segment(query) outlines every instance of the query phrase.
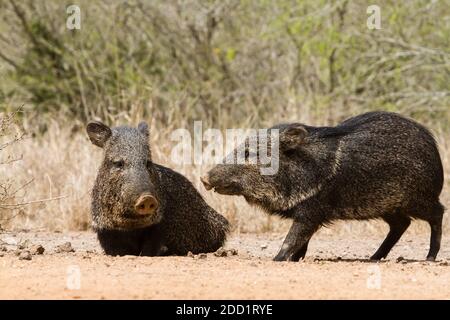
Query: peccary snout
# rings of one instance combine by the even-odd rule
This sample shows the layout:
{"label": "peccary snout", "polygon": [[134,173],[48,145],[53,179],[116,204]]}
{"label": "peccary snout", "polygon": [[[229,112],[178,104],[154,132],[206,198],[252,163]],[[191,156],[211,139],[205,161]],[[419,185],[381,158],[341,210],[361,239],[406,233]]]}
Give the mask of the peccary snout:
{"label": "peccary snout", "polygon": [[204,186],[206,190],[210,191],[213,187],[209,181],[209,179],[208,175],[204,175],[206,176],[202,176],[200,179]]}
{"label": "peccary snout", "polygon": [[247,178],[242,172],[243,171],[240,165],[236,165],[220,164],[210,170],[207,174],[200,178],[206,190],[214,190],[214,192],[225,195],[242,195],[245,197],[243,186],[246,184]]}
{"label": "peccary snout", "polygon": [[155,197],[149,194],[144,194],[139,197],[134,206],[135,211],[139,214],[142,215],[150,215],[154,213],[158,208],[159,204]]}
{"label": "peccary snout", "polygon": [[134,218],[145,218],[157,213],[157,209],[159,208],[159,196],[156,189],[156,186],[144,165],[140,164],[140,161],[136,161],[128,166],[125,163],[124,167],[119,174],[121,179],[121,201],[125,208],[124,212],[125,217]]}

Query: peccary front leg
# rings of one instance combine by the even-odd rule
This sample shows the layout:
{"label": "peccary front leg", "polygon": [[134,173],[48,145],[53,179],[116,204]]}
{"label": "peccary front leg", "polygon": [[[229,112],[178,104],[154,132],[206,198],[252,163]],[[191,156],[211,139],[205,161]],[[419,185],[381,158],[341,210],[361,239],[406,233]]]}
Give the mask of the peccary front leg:
{"label": "peccary front leg", "polygon": [[168,255],[169,250],[167,249],[169,248],[161,243],[156,244],[150,242],[146,242],[144,245],[142,250],[140,254],[142,256],[164,256]]}
{"label": "peccary front leg", "polygon": [[293,261],[297,261],[306,254],[307,246],[310,239],[315,232],[318,228],[319,224],[312,223],[311,221],[304,222],[300,221],[294,221],[288,233],[280,250],[276,256],[273,260],[276,261],[285,261],[289,260]]}
{"label": "peccary front leg", "polygon": [[111,230],[101,229],[103,230],[97,230],[97,236],[101,246],[104,250],[105,254],[113,256],[135,255],[139,255],[140,251],[139,238],[139,234],[131,231]]}
{"label": "peccary front leg", "polygon": [[163,235],[158,225],[157,225],[150,228],[145,237],[140,255],[143,256],[164,256],[168,254],[168,247],[164,244]]}
{"label": "peccary front leg", "polygon": [[304,259],[306,254],[309,242],[309,239],[302,247],[293,254],[289,260],[290,261],[294,262],[298,262],[300,259]]}

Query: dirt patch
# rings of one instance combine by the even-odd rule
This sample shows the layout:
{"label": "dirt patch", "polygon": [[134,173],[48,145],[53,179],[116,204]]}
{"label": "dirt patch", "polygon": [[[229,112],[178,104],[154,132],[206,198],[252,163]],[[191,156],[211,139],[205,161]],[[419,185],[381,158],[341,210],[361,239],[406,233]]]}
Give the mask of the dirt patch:
{"label": "dirt patch", "polygon": [[[9,233],[3,232],[0,236],[0,299],[235,299],[427,299],[450,299],[450,238],[444,236],[438,262],[432,263],[423,261],[428,249],[428,236],[406,235],[392,251],[387,260],[376,263],[367,260],[382,241],[382,237],[366,239],[330,236],[321,233],[312,239],[305,261],[297,263],[271,261],[282,242],[284,234],[244,234],[231,236],[224,250],[206,255],[191,255],[184,257],[111,257],[103,255],[94,234],[89,232],[63,233],[35,232]],[[36,246],[43,247],[35,251]]]}

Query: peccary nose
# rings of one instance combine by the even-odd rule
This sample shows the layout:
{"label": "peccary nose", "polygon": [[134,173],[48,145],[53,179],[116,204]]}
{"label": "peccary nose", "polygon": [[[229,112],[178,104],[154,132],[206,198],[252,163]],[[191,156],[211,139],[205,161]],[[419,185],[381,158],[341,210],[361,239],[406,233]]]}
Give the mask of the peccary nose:
{"label": "peccary nose", "polygon": [[206,189],[207,190],[211,190],[213,187],[209,181],[208,176],[204,176],[200,178],[201,181]]}
{"label": "peccary nose", "polygon": [[134,207],[136,212],[141,215],[147,215],[152,214],[157,210],[158,206],[158,202],[154,196],[148,194],[144,194],[139,197]]}

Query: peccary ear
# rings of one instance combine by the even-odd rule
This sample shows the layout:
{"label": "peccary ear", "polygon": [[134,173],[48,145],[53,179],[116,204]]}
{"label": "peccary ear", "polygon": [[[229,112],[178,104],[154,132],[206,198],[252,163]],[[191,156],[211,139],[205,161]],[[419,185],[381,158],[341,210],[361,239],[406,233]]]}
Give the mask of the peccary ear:
{"label": "peccary ear", "polygon": [[303,144],[304,140],[308,134],[307,130],[306,129],[303,125],[297,124],[292,124],[292,125],[288,127],[280,133],[280,146],[285,150],[290,150],[295,149],[299,147]]}
{"label": "peccary ear", "polygon": [[138,128],[138,129],[140,132],[148,137],[149,137],[149,128],[147,123],[143,121],[139,123]]}
{"label": "peccary ear", "polygon": [[103,148],[106,142],[110,137],[112,133],[111,129],[106,125],[100,122],[96,121],[91,121],[93,122],[89,122],[86,128],[87,133],[90,139],[93,144],[102,148]]}

